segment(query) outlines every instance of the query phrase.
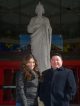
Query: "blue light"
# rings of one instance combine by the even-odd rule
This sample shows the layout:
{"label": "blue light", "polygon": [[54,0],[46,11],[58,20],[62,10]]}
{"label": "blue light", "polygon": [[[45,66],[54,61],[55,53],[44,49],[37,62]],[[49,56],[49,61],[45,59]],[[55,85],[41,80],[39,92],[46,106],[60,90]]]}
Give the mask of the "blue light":
{"label": "blue light", "polygon": [[63,49],[63,39],[62,35],[60,35],[56,34],[52,36],[52,44],[57,47],[61,49]]}

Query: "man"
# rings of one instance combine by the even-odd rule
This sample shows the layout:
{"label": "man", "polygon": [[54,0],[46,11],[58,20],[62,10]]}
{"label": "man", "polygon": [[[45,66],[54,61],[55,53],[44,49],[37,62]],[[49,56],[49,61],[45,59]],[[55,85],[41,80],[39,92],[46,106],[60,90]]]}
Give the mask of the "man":
{"label": "man", "polygon": [[76,84],[74,76],[72,70],[68,69],[64,67],[63,68],[63,63],[62,56],[60,54],[56,53],[52,55],[51,60],[51,68],[47,70],[42,73],[43,79],[40,85],[39,95],[41,100],[42,102],[43,100],[44,105],[47,106],[69,106],[69,101],[73,99],[73,98],[76,93]]}

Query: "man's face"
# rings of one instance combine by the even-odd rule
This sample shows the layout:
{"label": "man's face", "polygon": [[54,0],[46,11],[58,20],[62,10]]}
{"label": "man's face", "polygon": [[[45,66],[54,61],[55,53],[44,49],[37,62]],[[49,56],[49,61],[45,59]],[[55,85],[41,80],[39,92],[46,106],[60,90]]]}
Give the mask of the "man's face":
{"label": "man's face", "polygon": [[55,68],[60,68],[61,67],[63,62],[61,57],[60,57],[56,55],[57,56],[52,56],[51,60],[51,64],[52,68],[57,69]]}

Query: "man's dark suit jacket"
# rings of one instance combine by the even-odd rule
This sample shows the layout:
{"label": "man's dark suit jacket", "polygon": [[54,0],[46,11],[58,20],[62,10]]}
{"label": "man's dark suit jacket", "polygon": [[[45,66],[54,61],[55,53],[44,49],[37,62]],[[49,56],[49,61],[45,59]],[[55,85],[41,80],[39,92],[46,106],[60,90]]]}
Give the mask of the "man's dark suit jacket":
{"label": "man's dark suit jacket", "polygon": [[55,70],[53,69],[52,68],[47,70],[42,73],[42,80],[40,84],[39,91],[39,95],[41,100],[44,102],[45,106],[67,106],[69,105],[69,101],[72,100],[72,99],[76,93],[76,84],[74,76],[72,70],[62,67],[60,68]]}

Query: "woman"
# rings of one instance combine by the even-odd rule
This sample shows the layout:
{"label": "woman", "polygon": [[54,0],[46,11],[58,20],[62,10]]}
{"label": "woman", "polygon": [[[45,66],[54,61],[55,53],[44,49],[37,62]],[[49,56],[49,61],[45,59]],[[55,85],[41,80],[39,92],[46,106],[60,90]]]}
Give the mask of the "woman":
{"label": "woman", "polygon": [[41,72],[51,67],[50,64],[50,57],[51,43],[52,29],[48,18],[44,16],[43,17],[44,12],[44,8],[42,4],[39,2],[39,3],[36,7],[35,11],[37,15],[38,16],[32,17],[27,29],[30,34],[31,32],[31,47],[32,53],[36,58],[38,62],[39,66],[39,68],[40,72]]}
{"label": "woman", "polygon": [[21,71],[20,70],[17,74],[17,78],[15,79],[17,79],[16,84],[16,106],[37,106],[37,96],[38,82],[39,73],[38,68],[37,62],[33,55],[31,54],[30,54],[26,56],[25,57],[22,62],[22,66]]}

